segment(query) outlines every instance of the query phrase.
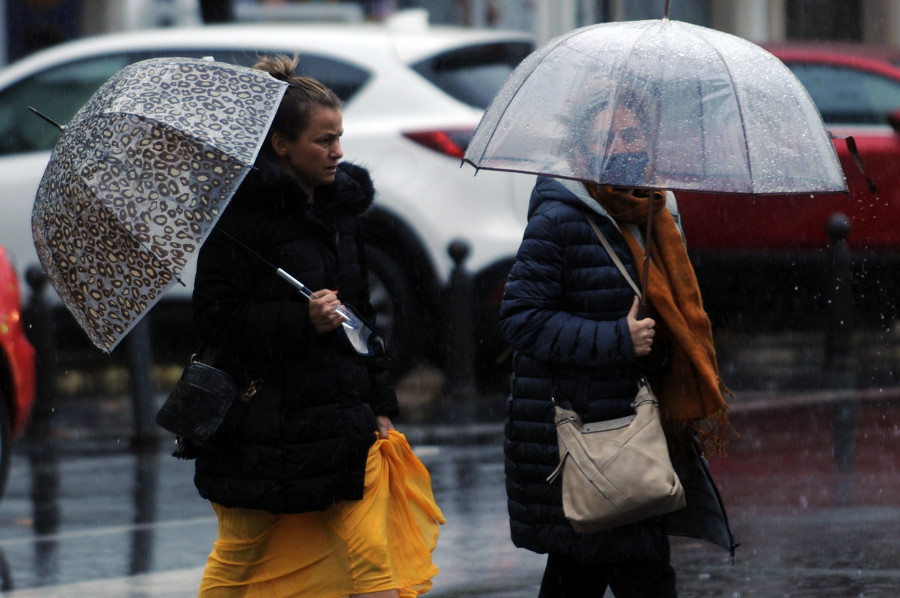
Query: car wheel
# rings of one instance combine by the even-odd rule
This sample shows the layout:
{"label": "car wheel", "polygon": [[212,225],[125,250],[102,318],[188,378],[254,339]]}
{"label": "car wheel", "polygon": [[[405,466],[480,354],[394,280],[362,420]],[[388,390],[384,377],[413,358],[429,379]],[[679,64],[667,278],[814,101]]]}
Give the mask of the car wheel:
{"label": "car wheel", "polygon": [[412,290],[413,286],[407,275],[387,253],[377,247],[369,245],[367,251],[369,266],[370,300],[377,313],[377,326],[384,336],[397,376],[407,373],[416,363],[421,351],[423,331],[416,323],[421,323],[423,329],[425,319],[418,301]]}
{"label": "car wheel", "polygon": [[0,498],[3,495],[8,477],[12,457],[11,452],[11,429],[7,398],[4,390],[0,387]]}

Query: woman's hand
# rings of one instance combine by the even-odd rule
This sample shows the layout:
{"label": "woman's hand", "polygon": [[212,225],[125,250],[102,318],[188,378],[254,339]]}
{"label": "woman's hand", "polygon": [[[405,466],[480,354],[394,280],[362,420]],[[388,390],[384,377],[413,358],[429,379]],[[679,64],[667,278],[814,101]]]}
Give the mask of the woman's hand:
{"label": "woman's hand", "polygon": [[341,304],[337,297],[337,291],[323,289],[313,293],[309,300],[309,317],[311,323],[318,334],[323,334],[332,331],[342,324],[343,318],[335,309]]}
{"label": "woman's hand", "polygon": [[395,429],[390,418],[386,416],[376,416],[376,422],[378,437],[385,440],[388,436],[388,432]]}
{"label": "woman's hand", "polygon": [[627,320],[636,357],[642,357],[650,354],[655,333],[655,321],[651,318],[637,319],[639,304],[638,298],[635,296],[633,305],[630,311],[627,315]]}

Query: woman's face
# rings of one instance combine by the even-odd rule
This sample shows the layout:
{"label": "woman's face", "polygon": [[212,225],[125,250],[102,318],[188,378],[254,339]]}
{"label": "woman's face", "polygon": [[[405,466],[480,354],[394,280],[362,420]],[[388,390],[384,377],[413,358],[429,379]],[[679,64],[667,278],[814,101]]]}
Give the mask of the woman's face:
{"label": "woman's face", "polygon": [[593,144],[586,148],[589,172],[597,176],[602,170],[604,180],[610,183],[621,183],[636,184],[644,181],[649,160],[647,152],[648,142],[640,121],[634,112],[628,108],[620,107],[614,110],[608,109],[598,113],[593,120],[593,133],[591,137]]}
{"label": "woman's face", "polygon": [[342,114],[339,109],[319,108],[312,115],[309,126],[291,141],[277,132],[272,137],[272,144],[279,159],[280,166],[289,173],[299,178],[306,188],[311,191],[318,187],[332,183],[336,177],[337,166],[343,155],[339,139],[343,135]]}
{"label": "woman's face", "polygon": [[[632,154],[647,151],[647,142],[640,121],[632,110],[622,107],[618,107],[613,115],[610,109],[598,113],[594,119],[594,128],[597,133],[595,138],[602,142],[609,139],[608,155],[623,154]],[[604,148],[597,146],[597,153],[601,153]]]}

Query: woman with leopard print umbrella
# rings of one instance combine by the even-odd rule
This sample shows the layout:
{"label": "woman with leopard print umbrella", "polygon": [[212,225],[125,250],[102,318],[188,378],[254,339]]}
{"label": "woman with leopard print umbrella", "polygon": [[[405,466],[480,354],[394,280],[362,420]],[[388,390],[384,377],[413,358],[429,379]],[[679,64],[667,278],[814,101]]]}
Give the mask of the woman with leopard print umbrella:
{"label": "woman with leopard print umbrella", "polygon": [[[199,254],[193,304],[196,326],[206,349],[203,358],[241,383],[257,382],[257,395],[233,409],[216,449],[196,447],[196,487],[212,504],[219,521],[219,538],[209,558],[201,589],[201,596],[415,596],[428,590],[437,571],[431,559],[443,515],[434,502],[429,474],[392,423],[399,407],[385,354],[361,355],[342,334],[341,306],[353,305],[362,317],[374,322],[359,214],[373,202],[374,189],[366,169],[341,162],[342,119],[339,99],[319,82],[294,75],[292,60],[280,56],[248,69],[218,62],[180,58],[151,59],[128,66],[111,78],[65,128],[41,182],[33,210],[34,240],[44,269],[66,306],[97,347],[111,352]],[[260,257],[315,288],[308,300],[274,273]]]}
{"label": "woman with leopard print umbrella", "polygon": [[[257,67],[290,84],[258,158],[216,228],[200,252],[193,302],[195,324],[206,346],[215,348],[214,366],[228,371],[240,384],[263,381],[253,399],[239,404],[223,450],[198,449],[195,482],[200,494],[211,501],[219,522],[219,536],[208,561],[199,596],[410,597],[427,591],[437,570],[430,558],[443,517],[433,499],[429,475],[392,422],[399,410],[389,366],[384,353],[364,357],[342,337],[340,307],[351,305],[365,319],[373,322],[375,314],[369,299],[368,273],[359,215],[371,205],[375,192],[367,170],[342,161],[343,114],[337,96],[318,81],[293,74],[294,61],[278,56],[258,63]],[[260,256],[301,280],[313,290],[308,300],[267,268],[261,268]]]}

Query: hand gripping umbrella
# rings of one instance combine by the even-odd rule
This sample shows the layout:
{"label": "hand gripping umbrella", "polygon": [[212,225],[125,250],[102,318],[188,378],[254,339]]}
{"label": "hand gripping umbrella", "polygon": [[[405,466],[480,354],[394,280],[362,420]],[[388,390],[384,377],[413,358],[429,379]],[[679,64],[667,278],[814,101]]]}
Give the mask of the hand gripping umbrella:
{"label": "hand gripping umbrella", "polygon": [[202,59],[164,58],[142,61],[125,68],[105,83],[65,127],[40,183],[32,214],[33,235],[40,262],[63,302],[97,347],[110,352],[171,286],[206,239],[257,156],[287,85],[260,71]]}
{"label": "hand gripping umbrella", "polygon": [[[481,169],[531,173],[636,188],[702,191],[743,194],[770,194],[847,192],[847,186],[834,148],[817,109],[803,86],[784,64],[760,47],[734,35],[667,19],[608,23],[581,28],[558,37],[525,58],[502,87],[483,116],[463,160]],[[640,136],[644,150],[640,158],[620,154],[617,139],[627,139]],[[621,107],[637,117],[640,126],[618,130],[614,118]]]}

